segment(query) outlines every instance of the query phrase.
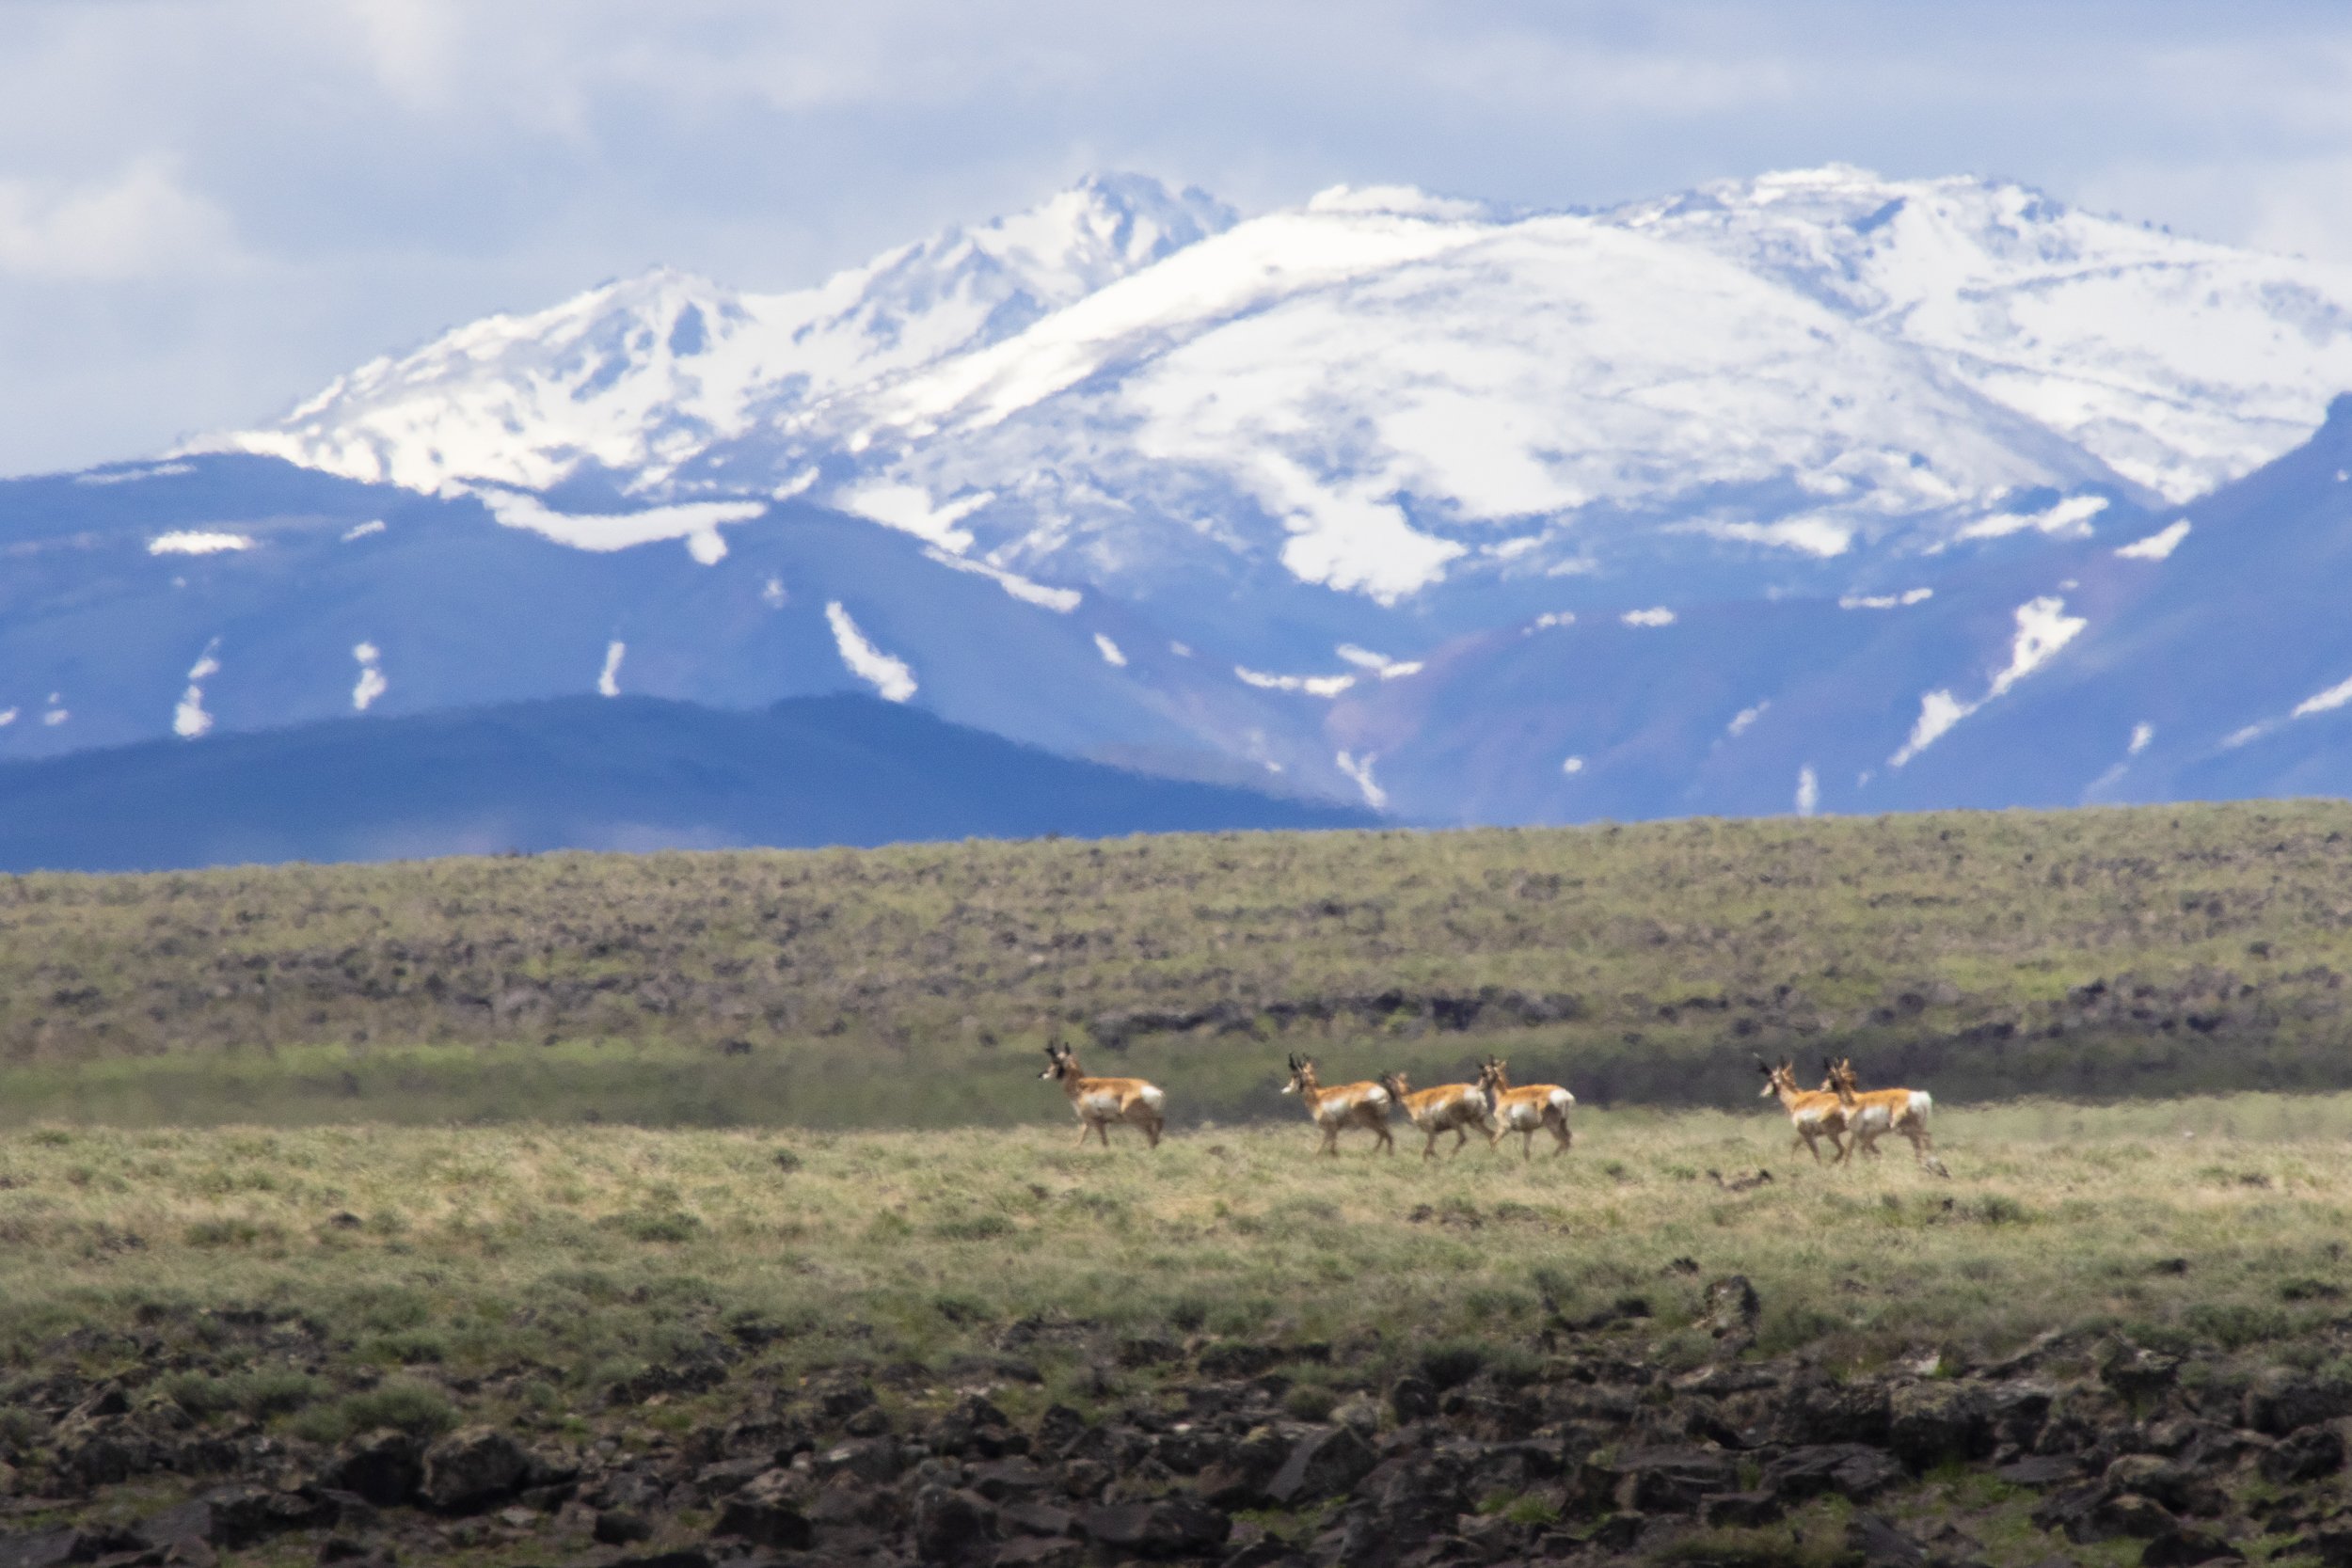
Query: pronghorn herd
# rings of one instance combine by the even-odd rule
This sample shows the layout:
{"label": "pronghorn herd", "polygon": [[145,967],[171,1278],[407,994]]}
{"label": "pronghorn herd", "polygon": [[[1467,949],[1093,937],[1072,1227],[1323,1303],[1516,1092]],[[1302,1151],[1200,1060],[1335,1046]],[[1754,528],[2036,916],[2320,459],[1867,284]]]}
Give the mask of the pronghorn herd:
{"label": "pronghorn herd", "polygon": [[[1354,1127],[1372,1132],[1380,1149],[1396,1152],[1389,1118],[1400,1110],[1424,1136],[1423,1160],[1435,1159],[1438,1139],[1451,1131],[1456,1139],[1447,1158],[1459,1154],[1472,1128],[1484,1132],[1492,1148],[1509,1132],[1521,1135],[1523,1160],[1532,1159],[1533,1137],[1540,1130],[1552,1133],[1554,1158],[1571,1148],[1574,1096],[1559,1085],[1511,1085],[1507,1062],[1490,1055],[1480,1067],[1475,1084],[1450,1084],[1414,1092],[1404,1072],[1385,1071],[1375,1080],[1324,1087],[1312,1057],[1288,1057],[1289,1081],[1280,1092],[1296,1095],[1322,1135],[1318,1152],[1337,1157],[1339,1134]],[[1933,1102],[1927,1091],[1900,1088],[1862,1091],[1851,1057],[1822,1062],[1826,1075],[1819,1091],[1800,1089],[1789,1059],[1773,1066],[1758,1058],[1757,1067],[1767,1079],[1762,1097],[1778,1099],[1796,1131],[1796,1143],[1820,1160],[1819,1143],[1826,1137],[1841,1164],[1857,1148],[1875,1159],[1877,1140],[1892,1131],[1910,1142],[1919,1165],[1936,1175],[1949,1175],[1933,1151],[1929,1127]],[[1121,1122],[1138,1126],[1155,1148],[1165,1126],[1164,1092],[1143,1079],[1086,1077],[1073,1051],[1058,1039],[1045,1047],[1050,1065],[1040,1078],[1059,1082],[1081,1123],[1080,1145],[1097,1135],[1107,1148],[1109,1125]]]}
{"label": "pronghorn herd", "polygon": [[1760,1096],[1778,1099],[1798,1134],[1791,1149],[1804,1148],[1820,1162],[1819,1141],[1826,1137],[1836,1153],[1836,1163],[1844,1163],[1857,1148],[1867,1156],[1878,1157],[1877,1139],[1890,1132],[1900,1133],[1912,1146],[1920,1167],[1942,1177],[1949,1174],[1933,1151],[1929,1124],[1933,1103],[1927,1091],[1903,1088],[1861,1091],[1851,1057],[1822,1061],[1825,1076],[1820,1090],[1808,1091],[1798,1088],[1792,1062],[1785,1057],[1776,1067],[1758,1058],[1757,1068],[1767,1080]]}

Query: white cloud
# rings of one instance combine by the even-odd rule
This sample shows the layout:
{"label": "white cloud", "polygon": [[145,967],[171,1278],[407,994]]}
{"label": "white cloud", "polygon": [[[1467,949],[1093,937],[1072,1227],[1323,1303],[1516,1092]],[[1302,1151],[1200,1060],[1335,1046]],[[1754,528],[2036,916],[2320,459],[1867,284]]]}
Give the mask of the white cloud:
{"label": "white cloud", "polygon": [[1619,618],[1627,626],[1643,627],[1661,627],[1675,624],[1677,618],[1675,611],[1663,606],[1624,612]]}
{"label": "white cloud", "polygon": [[229,217],[210,202],[183,188],[170,160],[151,156],[139,158],[113,177],[92,183],[66,184],[24,178],[0,178],[0,275],[46,281],[121,282],[156,277],[182,278],[234,265],[241,258]]}
{"label": "white cloud", "polygon": [[1099,632],[1094,634],[1093,640],[1103,659],[1110,666],[1123,668],[1129,663],[1127,657],[1115,641],[1106,635]]}
{"label": "white cloud", "polygon": [[1571,755],[1564,760],[1561,769],[1564,775],[1574,777],[1585,769],[1585,760],[1580,755]]}
{"label": "white cloud", "polygon": [[196,738],[207,733],[214,726],[214,717],[204,709],[202,682],[222,669],[216,655],[220,640],[215,638],[187,672],[188,684],[174,712],[173,732],[185,738]]}
{"label": "white cloud", "polygon": [[1799,773],[1794,800],[1795,810],[1799,816],[1810,817],[1818,813],[1820,791],[1818,775],[1814,768],[1808,764],[1802,767]]}
{"label": "white cloud", "polygon": [[619,696],[618,675],[627,653],[627,646],[624,641],[614,640],[609,642],[596,684],[597,694],[610,698]]}

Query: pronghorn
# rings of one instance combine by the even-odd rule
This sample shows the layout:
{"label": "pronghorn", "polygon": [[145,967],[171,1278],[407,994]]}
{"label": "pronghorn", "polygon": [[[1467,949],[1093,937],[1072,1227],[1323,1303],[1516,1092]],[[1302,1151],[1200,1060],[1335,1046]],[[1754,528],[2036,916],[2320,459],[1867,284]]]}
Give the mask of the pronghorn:
{"label": "pronghorn", "polygon": [[1068,1046],[1057,1039],[1044,1048],[1050,1064],[1040,1080],[1058,1080],[1082,1124],[1080,1145],[1084,1145],[1089,1134],[1098,1134],[1108,1148],[1107,1126],[1114,1122],[1127,1122],[1142,1129],[1152,1148],[1157,1148],[1165,1123],[1163,1091],[1155,1085],[1136,1078],[1091,1078],[1084,1076],[1077,1059]]}
{"label": "pronghorn", "polygon": [[1532,1138],[1538,1129],[1549,1129],[1555,1140],[1554,1158],[1566,1151],[1573,1143],[1567,1117],[1576,1102],[1571,1092],[1557,1085],[1533,1085],[1513,1088],[1508,1082],[1506,1061],[1490,1056],[1480,1071],[1479,1086],[1487,1107],[1490,1148],[1499,1145],[1501,1136],[1516,1132],[1521,1135],[1523,1160],[1532,1158]]}
{"label": "pronghorn", "polygon": [[1447,1158],[1456,1156],[1467,1142],[1467,1129],[1475,1126],[1486,1131],[1490,1114],[1482,1087],[1469,1084],[1453,1084],[1411,1092],[1406,1073],[1386,1071],[1377,1080],[1394,1102],[1425,1135],[1424,1160],[1433,1159],[1438,1138],[1447,1131],[1454,1132],[1456,1142]]}
{"label": "pronghorn", "polygon": [[1371,1130],[1389,1153],[1394,1154],[1394,1141],[1387,1124],[1392,1098],[1378,1083],[1364,1082],[1326,1089],[1317,1085],[1314,1061],[1293,1054],[1288,1059],[1291,1077],[1281,1093],[1297,1093],[1324,1137],[1319,1152],[1337,1156],[1337,1136],[1350,1126]]}
{"label": "pronghorn", "polygon": [[1777,1068],[1758,1058],[1757,1069],[1768,1079],[1759,1098],[1778,1098],[1797,1134],[1791,1151],[1803,1146],[1820,1162],[1818,1140],[1827,1136],[1841,1162],[1848,1150],[1841,1138],[1848,1121],[1839,1095],[1825,1085],[1822,1091],[1804,1091],[1796,1086],[1792,1063],[1785,1058]]}
{"label": "pronghorn", "polygon": [[1850,1056],[1834,1063],[1823,1061],[1843,1110],[1856,1148],[1876,1159],[1876,1140],[1891,1131],[1907,1137],[1920,1166],[1937,1175],[1949,1175],[1933,1152],[1929,1126],[1933,1102],[1928,1091],[1899,1088],[1862,1092]]}

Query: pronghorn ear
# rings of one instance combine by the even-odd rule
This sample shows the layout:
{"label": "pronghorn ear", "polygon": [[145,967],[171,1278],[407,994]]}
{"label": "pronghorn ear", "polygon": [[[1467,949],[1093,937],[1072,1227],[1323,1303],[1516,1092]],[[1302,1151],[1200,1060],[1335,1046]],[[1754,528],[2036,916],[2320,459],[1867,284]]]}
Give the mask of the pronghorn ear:
{"label": "pronghorn ear", "polygon": [[1769,1077],[1773,1073],[1772,1067],[1759,1056],[1756,1060],[1756,1066],[1760,1074]]}

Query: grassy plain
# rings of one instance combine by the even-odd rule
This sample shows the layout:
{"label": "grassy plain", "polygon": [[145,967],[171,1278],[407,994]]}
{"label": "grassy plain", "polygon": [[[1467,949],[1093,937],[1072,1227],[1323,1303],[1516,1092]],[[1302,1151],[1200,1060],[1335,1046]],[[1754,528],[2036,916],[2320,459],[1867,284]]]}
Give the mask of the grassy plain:
{"label": "grassy plain", "polygon": [[[193,1402],[326,1441],[393,1414],[433,1427],[464,1414],[582,1433],[616,1386],[752,1344],[779,1378],[846,1361],[954,1370],[961,1358],[1017,1354],[1045,1379],[1003,1400],[1091,1405],[1151,1387],[1156,1343],[1240,1340],[1288,1348],[1308,1404],[1384,1380],[1449,1343],[1476,1341],[1483,1358],[1536,1359],[1552,1330],[1629,1334],[1668,1364],[1713,1354],[1697,1323],[1709,1279],[1744,1274],[1762,1297],[1758,1347],[1859,1368],[1930,1350],[1980,1361],[2048,1329],[2119,1331],[2139,1343],[2315,1362],[2338,1355],[2352,1197],[2352,1097],[2238,1097],[2106,1108],[2030,1104],[1949,1115],[1940,1130],[1953,1179],[1937,1181],[1892,1154],[1867,1169],[1792,1164],[1777,1111],[1583,1115],[1574,1154],[1530,1163],[1475,1147],[1449,1164],[1363,1154],[1317,1160],[1307,1124],[1189,1132],[1148,1154],[1131,1132],[1112,1151],[1076,1149],[1073,1132],[758,1132],[597,1128],[42,1129],[7,1140],[0,1171],[0,1359],[37,1379],[68,1356],[86,1376],[174,1362],[109,1336],[157,1326],[197,1347],[227,1314],[302,1322],[305,1337],[208,1359]],[[1776,1180],[1742,1194],[1713,1181],[1763,1165]],[[699,1418],[691,1395],[657,1422]]]}
{"label": "grassy plain", "polygon": [[2060,813],[1946,814],[1876,819],[1677,822],[1563,830],[1178,836],[1110,842],[974,843],[877,850],[548,857],[103,878],[60,875],[0,878],[0,1124],[66,1118],[119,1124],[613,1118],[651,1125],[958,1126],[1040,1119],[1027,1068],[1056,1032],[1079,1042],[1091,1070],[1143,1072],[1168,1085],[1175,1121],[1273,1115],[1283,1051],[1321,1053],[1330,1078],[1403,1066],[1430,1080],[1500,1049],[1528,1076],[1565,1081],[1587,1103],[1731,1104],[1751,1086],[1750,1053],[1852,1051],[1871,1077],[1930,1083],[1946,1104],[2042,1093],[2092,1101],[2240,1088],[2352,1088],[2352,804],[2261,802]]}

